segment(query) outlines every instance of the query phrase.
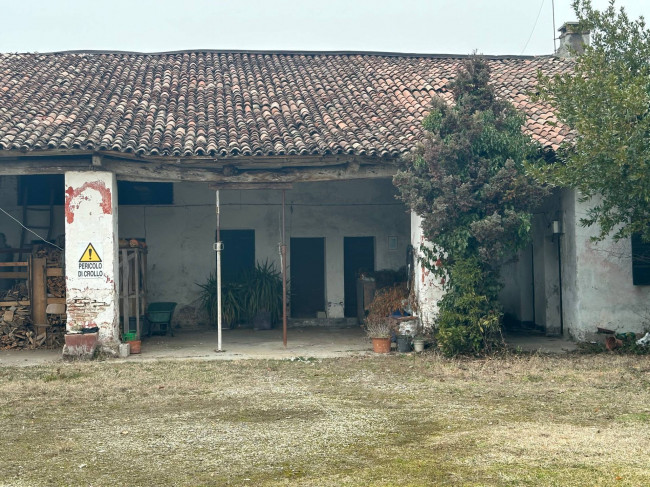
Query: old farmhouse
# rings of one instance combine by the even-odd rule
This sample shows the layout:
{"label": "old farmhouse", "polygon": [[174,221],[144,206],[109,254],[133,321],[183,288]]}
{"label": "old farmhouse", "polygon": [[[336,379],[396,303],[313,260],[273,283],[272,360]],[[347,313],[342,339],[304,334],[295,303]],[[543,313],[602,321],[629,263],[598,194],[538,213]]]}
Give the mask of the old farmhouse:
{"label": "old farmhouse", "polygon": [[[448,87],[462,58],[458,56],[354,53],[196,51],[148,54],[121,52],[70,52],[0,55],[0,227],[9,248],[20,249],[36,238],[16,221],[65,248],[66,325],[69,332],[96,326],[103,346],[114,347],[120,340],[120,317],[139,313],[120,305],[120,240],[147,246],[139,260],[131,272],[146,272],[146,283],[128,291],[151,301],[177,301],[177,320],[191,321],[201,282],[215,272],[216,189],[219,193],[225,274],[257,261],[278,262],[283,194],[285,199],[287,259],[293,289],[290,316],[327,320],[356,316],[356,276],[360,270],[398,269],[407,264],[408,250],[423,244],[416,215],[411,215],[395,195],[391,180],[397,159],[416,145],[424,133],[421,124],[433,97],[450,98]],[[649,287],[634,285],[629,243],[592,245],[589,231],[576,224],[585,208],[571,191],[558,192],[537,216],[533,246],[510,262],[502,298],[507,312],[519,322],[534,324],[550,333],[583,339],[600,325],[641,332]],[[554,56],[489,58],[496,90],[527,115],[526,131],[548,150],[555,150],[568,134],[545,105],[532,101],[538,69],[549,75],[570,69],[570,61]],[[416,279],[425,321],[432,318],[441,286],[418,268]],[[12,250],[12,263],[23,258]]]}

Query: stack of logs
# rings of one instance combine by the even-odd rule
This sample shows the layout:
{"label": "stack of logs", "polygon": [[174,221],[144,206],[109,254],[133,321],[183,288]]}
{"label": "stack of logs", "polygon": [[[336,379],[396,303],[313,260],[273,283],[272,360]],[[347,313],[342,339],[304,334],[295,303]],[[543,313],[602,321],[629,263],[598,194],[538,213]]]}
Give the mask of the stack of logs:
{"label": "stack of logs", "polygon": [[[66,314],[47,314],[48,323],[46,327],[36,328],[32,322],[32,313],[29,293],[26,281],[19,281],[7,293],[0,293],[0,350],[17,349],[54,348],[60,348],[64,345],[65,325]],[[47,268],[63,266],[61,251],[49,246],[34,246],[32,255],[36,258],[47,258]],[[47,277],[47,296],[58,298],[65,298],[65,278],[60,276]]]}
{"label": "stack of logs", "polygon": [[[45,245],[35,245],[32,254],[36,258],[45,258],[47,263],[47,268],[63,268],[63,257],[61,251],[51,246]],[[49,296],[60,298],[64,298],[66,290],[65,285],[65,278],[61,276],[55,277],[47,277],[47,292]]]}

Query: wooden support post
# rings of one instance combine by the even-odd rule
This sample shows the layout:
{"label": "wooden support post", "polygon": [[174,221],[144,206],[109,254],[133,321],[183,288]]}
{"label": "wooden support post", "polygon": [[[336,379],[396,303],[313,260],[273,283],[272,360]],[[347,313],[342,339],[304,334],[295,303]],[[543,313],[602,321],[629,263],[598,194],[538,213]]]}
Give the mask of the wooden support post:
{"label": "wooden support post", "polygon": [[47,307],[47,283],[46,258],[33,258],[31,268],[31,292],[30,297],[32,305],[32,320],[38,336],[45,333],[48,323],[46,311]]}
{"label": "wooden support post", "polygon": [[140,269],[140,251],[134,251],[134,270],[135,270],[133,278],[134,278],[135,292],[135,311],[136,329],[137,339],[141,339],[141,328],[140,319],[141,315],[140,302],[141,297],[140,294],[140,283],[141,275],[139,271]]}
{"label": "wooden support post", "polygon": [[130,278],[128,257],[128,253],[126,249],[121,249],[122,257],[122,263],[121,261],[122,268],[121,283],[120,288],[123,299],[123,333],[130,333],[130,328],[129,319],[130,315],[129,296],[129,286]]}

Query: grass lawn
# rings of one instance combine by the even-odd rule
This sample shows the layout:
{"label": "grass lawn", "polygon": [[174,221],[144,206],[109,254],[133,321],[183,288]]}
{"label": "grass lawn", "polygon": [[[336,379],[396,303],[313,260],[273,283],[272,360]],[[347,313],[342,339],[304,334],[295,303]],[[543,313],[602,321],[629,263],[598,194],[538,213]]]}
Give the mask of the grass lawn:
{"label": "grass lawn", "polygon": [[635,486],[650,485],[650,357],[609,355],[511,356],[486,360],[451,360],[430,356],[386,356],[309,361],[169,361],[138,363],[101,362],[62,364],[46,367],[0,368],[0,485],[15,486],[198,486],[202,485],[265,486],[295,485],[326,486],[355,485],[361,486],[480,485]]}

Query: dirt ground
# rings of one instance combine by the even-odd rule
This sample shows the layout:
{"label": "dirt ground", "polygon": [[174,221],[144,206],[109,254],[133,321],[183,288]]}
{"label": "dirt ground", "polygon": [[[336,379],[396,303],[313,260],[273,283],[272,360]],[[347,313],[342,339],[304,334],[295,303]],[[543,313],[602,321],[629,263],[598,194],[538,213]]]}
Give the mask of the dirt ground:
{"label": "dirt ground", "polygon": [[358,486],[502,485],[615,486],[650,486],[650,357],[566,354],[561,356],[516,354],[485,360],[446,360],[435,354],[268,360],[156,360],[136,362],[111,361],[0,368],[0,422],[2,426],[0,486],[149,486],[153,485]]}
{"label": "dirt ground", "polygon": [[[125,360],[138,362],[163,359],[229,360],[252,359],[288,359],[294,357],[332,358],[365,355],[371,353],[371,343],[359,325],[343,327],[293,327],[288,329],[288,347],[284,347],[282,341],[282,332],[278,329],[257,331],[247,328],[223,331],[222,353],[216,353],[217,343],[217,331],[213,329],[188,331],[184,330],[176,330],[175,335],[143,337],[141,354],[131,356]],[[524,333],[506,335],[506,341],[511,349],[526,351],[540,351],[546,353],[565,353],[576,349],[576,344],[566,339],[549,337],[538,334]],[[0,366],[24,366],[54,364],[61,362],[61,350],[39,350],[18,350],[0,351]]]}

